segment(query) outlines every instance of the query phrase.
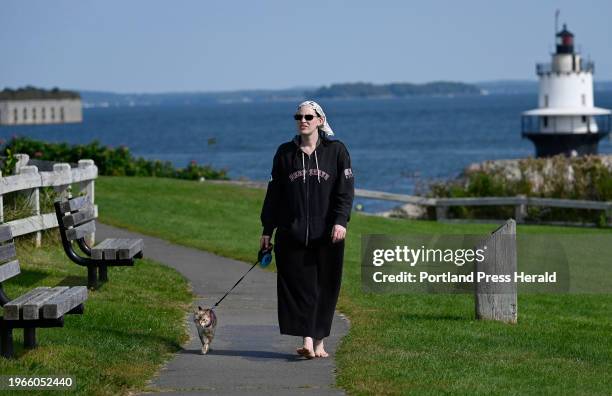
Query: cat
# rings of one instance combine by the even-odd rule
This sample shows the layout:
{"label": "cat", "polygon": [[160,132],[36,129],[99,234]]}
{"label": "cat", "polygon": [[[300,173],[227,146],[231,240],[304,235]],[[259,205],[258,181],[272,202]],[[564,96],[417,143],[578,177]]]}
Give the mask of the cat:
{"label": "cat", "polygon": [[211,344],[214,337],[215,332],[217,323],[217,317],[212,309],[205,309],[198,305],[198,310],[194,313],[194,317],[193,319],[196,325],[200,339],[201,339],[202,345],[201,354],[207,354],[209,350]]}

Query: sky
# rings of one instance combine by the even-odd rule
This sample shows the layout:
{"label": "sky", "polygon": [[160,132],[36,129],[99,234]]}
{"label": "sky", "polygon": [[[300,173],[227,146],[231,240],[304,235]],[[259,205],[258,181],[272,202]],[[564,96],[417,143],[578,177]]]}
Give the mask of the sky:
{"label": "sky", "polygon": [[535,63],[549,61],[554,42],[554,13],[560,9],[560,24],[566,22],[584,56],[590,56],[595,62],[595,80],[612,80],[612,1],[492,0],[365,1],[357,0],[300,1],[286,0],[215,1],[103,0],[0,0],[0,88],[30,86],[137,93],[314,87],[336,83],[364,81],[375,83],[405,82],[420,83],[439,80],[471,82],[502,79],[535,79]]}

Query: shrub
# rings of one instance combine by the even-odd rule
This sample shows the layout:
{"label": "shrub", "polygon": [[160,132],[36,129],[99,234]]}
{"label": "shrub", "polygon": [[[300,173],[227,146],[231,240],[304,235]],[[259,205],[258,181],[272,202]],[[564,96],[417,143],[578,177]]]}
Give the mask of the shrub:
{"label": "shrub", "polygon": [[[587,156],[572,158],[561,156],[548,158],[533,158],[513,160],[490,161],[468,167],[458,179],[434,182],[429,185],[429,196],[450,198],[455,197],[479,197],[524,195],[530,197],[557,198],[581,200],[608,201],[612,200],[612,157],[598,156]],[[552,221],[556,220],[605,224],[605,215],[601,211],[542,207],[528,207],[528,221]],[[450,213],[453,217],[480,218],[498,218],[513,217],[513,207],[452,207]]]}
{"label": "shrub", "polygon": [[97,140],[85,145],[69,145],[65,143],[50,143],[23,137],[14,136],[2,149],[3,154],[6,158],[3,174],[11,170],[5,168],[14,167],[14,162],[9,162],[15,152],[27,154],[34,159],[61,162],[75,163],[84,158],[92,159],[97,166],[100,175],[113,176],[147,176],[176,178],[192,180],[211,179],[228,179],[226,169],[215,169],[208,165],[200,165],[193,161],[185,168],[176,168],[168,161],[148,160],[141,157],[135,158],[125,146],[115,148],[108,146],[102,146]]}

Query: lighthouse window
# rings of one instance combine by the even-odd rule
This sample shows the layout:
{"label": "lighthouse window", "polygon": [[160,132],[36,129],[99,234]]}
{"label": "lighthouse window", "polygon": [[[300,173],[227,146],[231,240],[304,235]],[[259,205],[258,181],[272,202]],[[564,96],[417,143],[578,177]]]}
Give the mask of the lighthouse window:
{"label": "lighthouse window", "polygon": [[586,116],[582,116],[582,123],[586,123],[587,121],[587,117]]}
{"label": "lighthouse window", "polygon": [[584,94],[581,95],[582,105],[585,106],[586,106],[586,95]]}
{"label": "lighthouse window", "polygon": [[544,98],[544,107],[548,107],[549,105],[549,100],[548,95],[545,95]]}
{"label": "lighthouse window", "polygon": [[545,128],[548,127],[548,118],[549,117],[545,116],[543,118],[543,124]]}

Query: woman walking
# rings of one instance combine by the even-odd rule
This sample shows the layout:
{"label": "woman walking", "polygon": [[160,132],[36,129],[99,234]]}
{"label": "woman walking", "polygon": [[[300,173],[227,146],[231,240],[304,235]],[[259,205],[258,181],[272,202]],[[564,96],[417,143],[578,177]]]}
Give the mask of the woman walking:
{"label": "woman walking", "polygon": [[354,196],[354,182],[349,153],[342,142],[330,138],[334,134],[321,107],[315,101],[307,101],[299,104],[295,117],[298,133],[291,141],[280,145],[274,157],[271,176],[261,214],[263,232],[260,243],[262,248],[268,248],[275,228],[274,250],[277,266],[278,317],[281,334],[303,337],[303,345],[297,349],[297,353],[308,358],[328,356],[323,339],[329,336],[334,312],[340,290],[345,238]]}

